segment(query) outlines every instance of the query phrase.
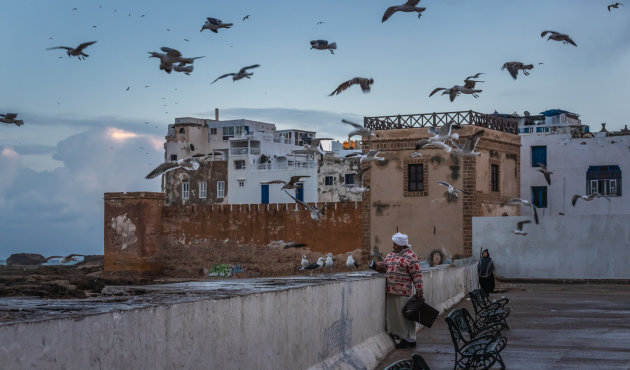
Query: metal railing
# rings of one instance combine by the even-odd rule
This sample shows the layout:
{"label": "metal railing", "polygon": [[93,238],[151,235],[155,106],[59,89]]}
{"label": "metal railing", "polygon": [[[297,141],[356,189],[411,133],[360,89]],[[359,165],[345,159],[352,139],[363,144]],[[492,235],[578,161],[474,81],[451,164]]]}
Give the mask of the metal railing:
{"label": "metal railing", "polygon": [[419,128],[431,126],[440,126],[452,122],[457,125],[472,125],[479,126],[495,130],[517,134],[518,132],[518,119],[492,115],[471,111],[459,111],[457,112],[449,112],[418,114],[364,117],[364,127],[374,130],[384,130],[410,128]]}

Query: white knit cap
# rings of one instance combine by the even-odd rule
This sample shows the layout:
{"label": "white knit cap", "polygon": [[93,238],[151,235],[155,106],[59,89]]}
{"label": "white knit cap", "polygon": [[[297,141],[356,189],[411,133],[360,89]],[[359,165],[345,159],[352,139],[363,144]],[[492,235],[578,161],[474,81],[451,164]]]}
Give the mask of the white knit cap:
{"label": "white knit cap", "polygon": [[399,246],[402,246],[411,247],[410,243],[409,245],[408,242],[408,236],[405,234],[403,234],[398,232],[392,236],[392,241]]}

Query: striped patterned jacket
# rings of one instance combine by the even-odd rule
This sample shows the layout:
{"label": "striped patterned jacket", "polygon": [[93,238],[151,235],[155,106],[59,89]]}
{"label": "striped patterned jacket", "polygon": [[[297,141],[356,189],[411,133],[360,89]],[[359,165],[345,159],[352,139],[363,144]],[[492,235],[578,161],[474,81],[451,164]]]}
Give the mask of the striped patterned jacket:
{"label": "striped patterned jacket", "polygon": [[386,273],[386,293],[390,294],[408,296],[412,296],[412,282],[417,292],[422,291],[422,275],[418,258],[410,248],[404,248],[400,253],[390,252],[382,262],[376,263],[375,270],[382,273]]}

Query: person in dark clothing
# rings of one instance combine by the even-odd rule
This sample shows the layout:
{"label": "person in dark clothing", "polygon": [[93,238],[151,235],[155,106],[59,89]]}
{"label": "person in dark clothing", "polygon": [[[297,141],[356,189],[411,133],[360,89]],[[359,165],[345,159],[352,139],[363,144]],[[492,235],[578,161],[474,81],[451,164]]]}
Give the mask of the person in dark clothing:
{"label": "person in dark clothing", "polygon": [[493,292],[495,287],[494,272],[495,268],[492,260],[489,255],[488,249],[484,249],[477,267],[480,287],[487,295]]}

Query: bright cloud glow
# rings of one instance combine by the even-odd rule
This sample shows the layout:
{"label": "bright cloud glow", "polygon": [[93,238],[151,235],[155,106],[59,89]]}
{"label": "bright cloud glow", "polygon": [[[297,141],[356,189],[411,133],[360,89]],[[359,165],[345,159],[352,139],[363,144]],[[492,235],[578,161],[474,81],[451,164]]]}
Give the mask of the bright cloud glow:
{"label": "bright cloud glow", "polygon": [[114,140],[118,142],[123,142],[131,138],[135,138],[139,136],[138,134],[113,127],[108,127],[106,133],[106,134],[109,138]]}
{"label": "bright cloud glow", "polygon": [[9,147],[4,147],[0,153],[2,156],[13,157],[18,157],[19,155],[13,148]]}

